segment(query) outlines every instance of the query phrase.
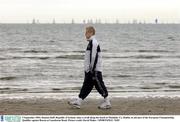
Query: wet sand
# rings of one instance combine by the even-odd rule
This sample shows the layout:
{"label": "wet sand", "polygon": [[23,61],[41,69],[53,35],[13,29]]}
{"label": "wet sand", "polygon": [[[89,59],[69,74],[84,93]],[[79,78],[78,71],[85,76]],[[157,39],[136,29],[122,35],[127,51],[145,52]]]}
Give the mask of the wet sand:
{"label": "wet sand", "polygon": [[86,99],[83,104],[82,103],[81,109],[75,109],[68,105],[67,103],[68,99],[57,100],[59,99],[46,99],[42,98],[32,99],[8,99],[0,100],[0,115],[4,115],[8,114],[15,115],[180,115],[180,98],[146,98],[143,97],[139,98],[133,97],[135,98],[129,97],[131,98],[117,98],[111,99],[112,107],[111,109],[107,110],[101,110],[97,108],[101,100],[99,99]]}

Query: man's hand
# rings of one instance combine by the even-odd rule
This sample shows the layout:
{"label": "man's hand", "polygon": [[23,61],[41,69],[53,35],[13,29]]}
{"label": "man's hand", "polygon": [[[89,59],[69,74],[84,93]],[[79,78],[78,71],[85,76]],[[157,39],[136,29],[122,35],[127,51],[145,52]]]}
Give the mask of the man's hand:
{"label": "man's hand", "polygon": [[92,71],[93,69],[91,65],[89,65],[89,70],[92,74],[94,72]]}

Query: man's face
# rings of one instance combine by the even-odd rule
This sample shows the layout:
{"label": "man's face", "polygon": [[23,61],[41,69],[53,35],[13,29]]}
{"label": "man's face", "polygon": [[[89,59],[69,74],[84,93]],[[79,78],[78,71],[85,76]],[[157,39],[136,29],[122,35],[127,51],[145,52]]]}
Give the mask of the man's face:
{"label": "man's face", "polygon": [[87,29],[85,33],[86,39],[89,39],[93,34],[93,33],[88,31]]}

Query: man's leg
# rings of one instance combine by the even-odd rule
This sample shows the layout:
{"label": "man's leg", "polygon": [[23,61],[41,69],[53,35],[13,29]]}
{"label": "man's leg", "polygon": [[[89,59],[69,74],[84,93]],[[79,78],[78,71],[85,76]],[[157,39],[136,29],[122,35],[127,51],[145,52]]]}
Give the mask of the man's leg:
{"label": "man's leg", "polygon": [[94,84],[92,80],[92,74],[90,72],[86,73],[85,71],[85,75],[84,82],[79,95],[79,98],[83,99],[82,100],[86,98],[93,88]]}
{"label": "man's leg", "polygon": [[108,96],[108,92],[106,87],[103,81],[102,74],[101,72],[95,72],[95,78],[94,83],[95,81],[95,86],[97,90],[104,98],[103,102],[101,102],[101,104],[97,107],[100,109],[110,109],[111,108],[111,104],[109,99]]}
{"label": "man's leg", "polygon": [[79,95],[79,98],[76,99],[71,101],[68,101],[68,104],[72,105],[75,109],[76,108],[80,109],[81,103],[88,95],[91,91],[94,85],[92,80],[92,76],[91,73],[85,73],[85,75],[84,82]]}
{"label": "man's leg", "polygon": [[105,98],[108,96],[108,92],[103,80],[102,75],[102,73],[98,71],[96,71],[94,75],[95,75],[95,79],[94,84],[95,82],[95,87],[100,94]]}

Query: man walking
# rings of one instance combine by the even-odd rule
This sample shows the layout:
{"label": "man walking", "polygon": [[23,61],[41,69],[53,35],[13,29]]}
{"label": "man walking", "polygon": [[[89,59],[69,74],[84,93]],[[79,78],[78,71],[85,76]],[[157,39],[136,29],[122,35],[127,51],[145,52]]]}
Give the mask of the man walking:
{"label": "man walking", "polygon": [[68,103],[76,108],[80,108],[82,101],[86,98],[93,88],[94,86],[104,99],[100,105],[99,104],[98,108],[103,109],[107,109],[111,108],[111,104],[109,99],[108,98],[108,92],[103,80],[102,75],[102,59],[100,46],[97,41],[95,37],[95,31],[94,27],[90,26],[88,26],[87,28],[86,26],[86,31],[85,35],[88,42],[89,42],[85,53],[85,58],[84,67],[85,75],[84,82],[79,95],[79,98],[76,99],[71,101],[68,101]]}

